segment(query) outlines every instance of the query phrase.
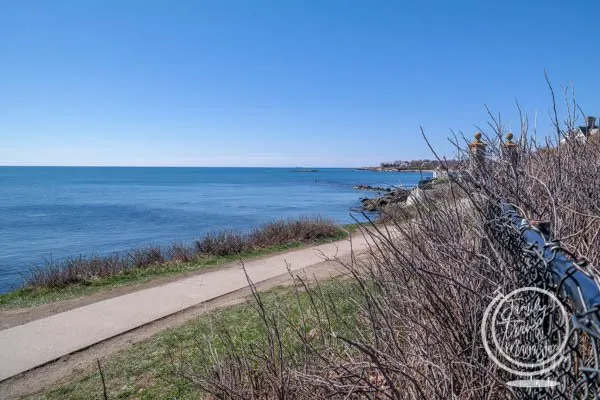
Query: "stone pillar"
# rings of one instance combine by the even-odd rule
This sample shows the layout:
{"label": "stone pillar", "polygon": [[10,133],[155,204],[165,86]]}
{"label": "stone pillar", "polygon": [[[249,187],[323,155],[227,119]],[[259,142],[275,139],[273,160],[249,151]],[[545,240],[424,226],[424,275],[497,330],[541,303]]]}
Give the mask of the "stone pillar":
{"label": "stone pillar", "polygon": [[485,156],[487,144],[482,141],[481,139],[482,135],[478,132],[474,134],[474,141],[469,144],[470,159],[471,169],[476,170],[481,169],[485,163]]}
{"label": "stone pillar", "polygon": [[514,136],[511,132],[506,135],[506,142],[502,146],[502,155],[504,160],[515,168],[518,160],[518,146],[512,141]]}

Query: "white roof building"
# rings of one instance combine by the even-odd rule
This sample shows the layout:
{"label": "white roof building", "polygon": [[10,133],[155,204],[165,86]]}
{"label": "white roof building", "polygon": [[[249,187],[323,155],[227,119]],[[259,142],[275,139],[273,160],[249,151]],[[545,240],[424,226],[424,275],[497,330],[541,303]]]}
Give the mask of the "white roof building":
{"label": "white roof building", "polygon": [[569,131],[563,139],[561,139],[561,143],[571,140],[580,140],[585,141],[591,136],[600,135],[600,131],[599,127],[595,124],[596,118],[589,115],[586,119],[586,126],[580,126]]}

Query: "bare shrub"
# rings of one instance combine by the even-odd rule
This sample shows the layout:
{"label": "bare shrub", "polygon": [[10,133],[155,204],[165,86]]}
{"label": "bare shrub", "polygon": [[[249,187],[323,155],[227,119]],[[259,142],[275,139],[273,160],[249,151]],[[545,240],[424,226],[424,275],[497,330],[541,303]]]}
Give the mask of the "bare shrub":
{"label": "bare shrub", "polygon": [[167,266],[172,263],[189,263],[212,257],[227,256],[274,246],[300,242],[308,243],[327,238],[340,238],[344,233],[340,226],[330,220],[317,218],[301,218],[297,220],[286,220],[276,221],[255,229],[248,234],[231,231],[212,233],[190,245],[176,243],[165,249],[156,246],[132,250],[122,254],[86,257],[80,256],[62,260],[47,260],[43,266],[32,268],[25,277],[25,288],[60,288],[77,284],[88,284],[100,279],[125,273],[129,271]]}
{"label": "bare shrub", "polygon": [[165,258],[162,253],[161,249],[158,247],[152,247],[150,248],[133,250],[129,255],[131,259],[133,268],[147,268],[152,266],[161,264],[165,262]]}
{"label": "bare shrub", "polygon": [[186,263],[194,260],[196,256],[194,250],[196,250],[192,247],[183,244],[177,243],[172,245],[169,251],[169,259],[176,263]]}
{"label": "bare shrub", "polygon": [[[330,334],[334,331],[352,338],[357,325],[356,312],[359,302],[349,300],[358,295],[360,289],[354,282],[329,282],[323,285],[317,283],[309,287],[307,281],[296,277],[296,284],[292,299],[280,299],[277,295],[261,296],[252,285],[254,301],[248,303],[245,308],[226,319],[219,318],[211,325],[210,334],[202,334],[196,338],[197,345],[191,349],[178,346],[186,341],[171,338],[173,345],[169,348],[171,373],[217,398],[263,399],[270,398],[323,398],[324,390],[314,391],[315,387],[304,385],[305,378],[312,373],[313,365],[321,365],[328,362],[328,357],[343,351],[350,351],[345,345]],[[305,365],[305,370],[297,369],[297,365]],[[284,295],[289,296],[287,290]]]}
{"label": "bare shrub", "polygon": [[89,283],[96,279],[118,274],[129,267],[127,260],[118,255],[112,255],[104,257],[97,256],[86,258],[81,256],[60,262],[55,262],[51,260],[47,260],[43,266],[32,269],[26,279],[26,287],[42,287],[59,288],[74,284]]}
{"label": "bare shrub", "polygon": [[239,253],[246,251],[250,248],[248,240],[243,234],[232,231],[227,231],[223,232],[207,234],[204,238],[196,242],[196,251],[199,253],[217,256],[225,256]]}
{"label": "bare shrub", "polygon": [[268,223],[259,228],[252,231],[248,237],[250,243],[256,247],[268,247],[284,243],[297,242],[310,243],[321,239],[334,237],[342,235],[340,229],[332,220],[315,217],[317,218],[301,218],[297,220],[280,220]]}
{"label": "bare shrub", "polygon": [[[263,335],[260,344],[233,340],[235,328],[224,329],[211,338],[201,338],[195,363],[172,357],[174,372],[218,398],[407,398],[480,398],[491,392],[499,399],[507,396],[493,374],[494,366],[488,359],[479,342],[480,318],[487,303],[486,294],[491,295],[502,275],[502,266],[481,252],[485,244],[485,220],[462,201],[446,198],[437,200],[437,205],[418,203],[413,208],[415,219],[380,227],[374,225],[362,232],[376,242],[370,249],[365,260],[355,260],[344,264],[353,277],[355,291],[346,293],[360,306],[357,313],[336,309],[339,299],[323,297],[318,287],[302,287],[313,301],[303,306],[303,318],[291,324],[285,310],[266,311],[259,294],[255,293],[255,312],[261,314]],[[304,350],[300,358],[289,345],[293,338],[301,338]],[[211,351],[215,346],[227,349],[224,356],[215,358]],[[321,321],[316,328],[309,315],[320,315]],[[321,345],[310,342],[316,331]]]}
{"label": "bare shrub", "polygon": [[[298,398],[449,399],[514,398],[516,393],[504,383],[503,374],[485,353],[480,333],[483,313],[498,288],[510,288],[523,283],[515,280],[515,258],[490,235],[490,208],[502,200],[513,204],[530,220],[550,220],[552,230],[573,253],[590,261],[589,270],[597,265],[600,249],[600,142],[596,136],[585,140],[571,140],[559,145],[559,140],[572,134],[575,118],[569,114],[566,127],[560,128],[555,116],[556,137],[547,139],[541,148],[527,133],[527,119],[523,117],[516,158],[509,158],[503,145],[505,130],[496,118],[491,120],[492,133],[484,133],[488,148],[484,167],[472,168],[466,163],[461,166],[459,178],[450,179],[448,193],[431,199],[424,197],[409,208],[400,208],[387,216],[386,225],[363,228],[363,234],[374,240],[365,260],[355,258],[345,265],[359,288],[355,295],[359,308],[354,329],[343,331],[329,328],[342,316],[319,303],[305,306],[306,314],[322,311],[329,336],[326,349],[306,345],[303,357],[297,357],[288,346],[291,333],[285,329],[286,313],[265,314],[259,297],[255,292],[255,303],[263,321],[264,340],[259,347],[254,343],[234,343],[227,329],[218,336],[227,352],[225,357],[202,358],[205,362],[202,367],[191,365],[184,369],[175,356],[172,361],[176,373],[217,398]],[[293,331],[297,337],[310,330],[311,324],[302,319]],[[200,346],[208,352],[214,342],[209,341]],[[308,293],[318,297],[318,288],[309,288]],[[335,300],[328,308],[335,311]],[[281,234],[275,225],[276,236]]]}
{"label": "bare shrub", "polygon": [[[548,221],[554,234],[568,250],[575,254],[584,255],[596,267],[600,261],[600,164],[600,137],[594,135],[587,140],[568,140],[559,145],[551,145],[568,136],[575,128],[571,126],[559,130],[555,138],[546,140],[543,147],[532,141],[518,147],[518,158],[511,162],[503,159],[500,147],[490,147],[488,165],[476,179],[480,182],[482,190],[487,196],[504,199],[519,206],[520,212],[530,220]],[[504,133],[500,125],[492,134],[498,136]],[[526,139],[526,130],[522,135]]]}

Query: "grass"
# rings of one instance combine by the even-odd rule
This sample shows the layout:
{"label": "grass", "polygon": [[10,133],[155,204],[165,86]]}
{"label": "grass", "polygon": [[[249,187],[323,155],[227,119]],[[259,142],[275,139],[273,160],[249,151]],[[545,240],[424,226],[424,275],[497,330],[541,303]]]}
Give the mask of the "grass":
{"label": "grass", "polygon": [[371,223],[367,222],[359,222],[355,223],[352,223],[343,225],[344,230],[348,232],[350,234],[355,232],[358,231],[361,226],[367,226]]}
{"label": "grass", "polygon": [[319,244],[342,239],[358,228],[353,224],[341,227],[328,220],[318,219],[283,220],[269,223],[247,235],[231,232],[222,232],[207,235],[192,246],[174,245],[166,251],[156,248],[138,249],[121,256],[114,256],[83,258],[75,258],[32,270],[24,287],[5,294],[0,294],[0,310],[29,307],[81,297],[121,287],[143,284],[155,279],[171,277],[209,268],[214,268],[233,261],[268,255],[309,245]]}
{"label": "grass", "polygon": [[[227,336],[234,344],[242,346],[258,346],[268,340],[263,322],[253,303],[246,303],[214,311],[188,322],[181,326],[169,329],[145,341],[134,345],[128,349],[101,361],[109,399],[194,399],[206,397],[204,393],[192,382],[177,375],[172,372],[185,366],[207,370],[212,368],[226,357],[230,349],[230,342],[222,339]],[[286,355],[290,357],[301,357],[305,350],[303,343],[298,337],[295,330],[298,325],[311,333],[318,325],[315,320],[320,317],[306,292],[294,293],[293,288],[278,287],[262,294],[261,299],[268,313],[286,316],[286,323],[281,324],[282,339],[285,343]],[[339,280],[331,279],[319,284],[319,291],[325,301],[319,305],[321,311],[325,308],[331,309],[333,302],[339,319],[330,327],[334,331],[352,338],[359,306],[352,296],[357,290],[356,283],[350,280]],[[103,399],[102,384],[97,368],[92,368],[82,376],[63,386],[29,398],[70,400],[81,399]]]}
{"label": "grass", "polygon": [[[61,287],[26,287],[4,294],[0,294],[0,310],[32,307],[44,304],[77,298],[122,287],[138,285],[146,283],[156,279],[172,277],[204,269],[215,268],[240,259],[254,258],[305,247],[307,244],[300,242],[292,242],[284,244],[272,246],[265,248],[250,250],[235,254],[220,256],[211,256],[197,261],[182,263],[168,262],[149,267],[128,269],[119,274],[82,282]],[[343,239],[350,233],[356,230],[357,226],[348,226],[347,232],[340,232],[338,235],[316,241],[310,244],[320,244]]]}
{"label": "grass", "polygon": [[160,264],[147,268],[135,268],[129,269],[120,274],[106,277],[58,288],[50,287],[29,287],[20,289],[0,295],[0,309],[6,309],[30,307],[90,295],[103,291],[121,287],[137,285],[161,278],[165,278],[196,271],[203,269],[215,268],[236,260],[269,255],[287,250],[295,249],[305,246],[301,243],[295,242],[282,245],[274,246],[264,249],[259,249],[245,252],[235,255],[209,257],[201,261],[182,263],[168,263]]}

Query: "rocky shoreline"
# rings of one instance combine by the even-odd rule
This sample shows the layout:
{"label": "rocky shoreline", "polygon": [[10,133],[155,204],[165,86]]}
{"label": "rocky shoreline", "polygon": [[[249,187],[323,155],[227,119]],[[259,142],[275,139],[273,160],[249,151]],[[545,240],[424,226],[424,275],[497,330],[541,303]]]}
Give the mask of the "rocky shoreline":
{"label": "rocky shoreline", "polygon": [[363,190],[371,190],[379,192],[386,192],[382,196],[370,198],[365,198],[361,199],[361,210],[370,212],[379,211],[389,211],[391,208],[399,206],[409,206],[413,204],[424,196],[434,195],[438,192],[443,191],[447,184],[448,180],[443,178],[428,178],[423,180],[413,189],[395,188],[385,188],[373,187],[366,185],[359,185],[354,187]]}
{"label": "rocky shoreline", "polygon": [[361,171],[382,172],[424,172],[433,173],[435,169],[427,168],[414,168],[392,167],[361,167],[356,169]]}
{"label": "rocky shoreline", "polygon": [[400,188],[395,189],[390,191],[383,196],[379,197],[371,198],[365,198],[361,200],[361,209],[365,211],[377,211],[387,206],[394,204],[402,203],[406,203],[407,200],[411,193],[411,190],[404,189]]}
{"label": "rocky shoreline", "polygon": [[388,187],[387,188],[381,187],[375,187],[368,185],[359,185],[352,187],[357,190],[371,191],[382,192],[391,192],[392,190],[392,188]]}

